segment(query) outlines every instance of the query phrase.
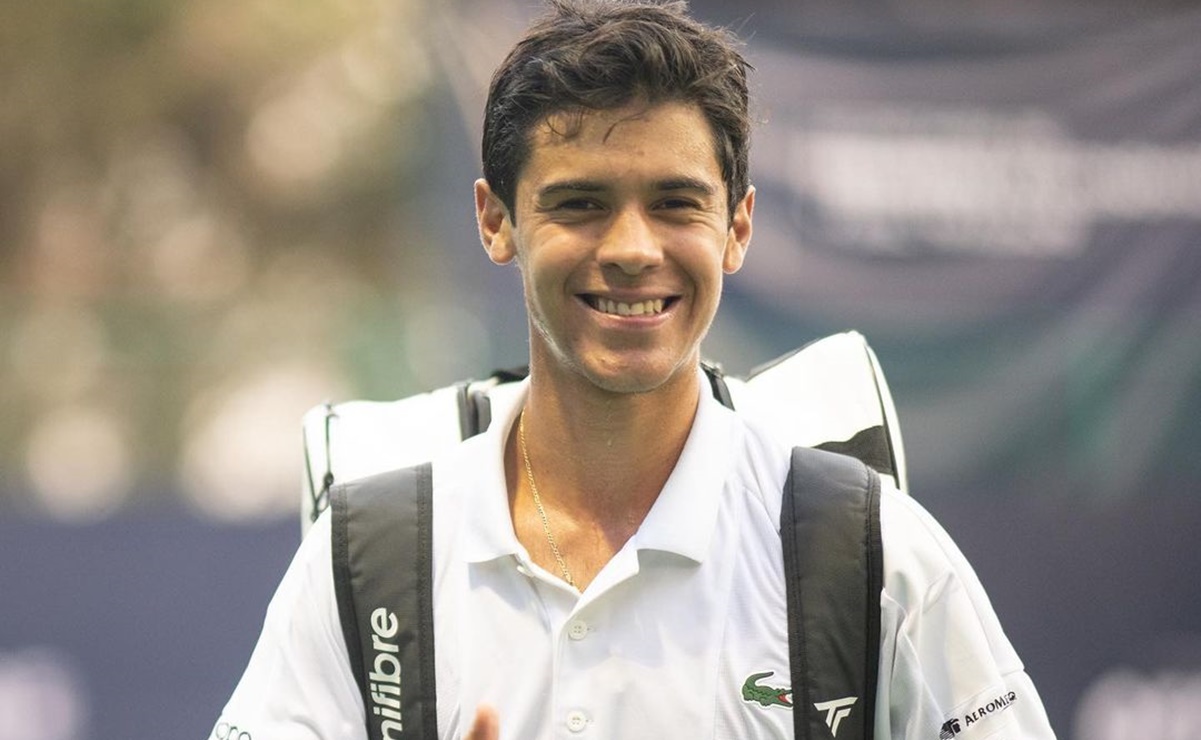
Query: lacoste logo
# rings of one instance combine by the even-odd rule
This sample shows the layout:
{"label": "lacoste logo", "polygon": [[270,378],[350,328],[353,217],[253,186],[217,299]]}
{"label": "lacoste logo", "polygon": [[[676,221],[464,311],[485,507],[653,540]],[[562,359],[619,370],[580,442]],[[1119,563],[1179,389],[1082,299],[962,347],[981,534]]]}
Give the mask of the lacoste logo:
{"label": "lacoste logo", "polygon": [[748,702],[757,702],[763,706],[777,705],[791,708],[793,706],[791,700],[792,688],[780,688],[758,685],[759,681],[775,674],[769,671],[751,675],[746,680],[742,688],[742,698]]}
{"label": "lacoste logo", "polygon": [[857,697],[852,696],[814,704],[815,708],[826,713],[826,722],[831,732],[832,736],[837,737],[838,730],[841,722],[851,714],[851,708],[857,701]]}

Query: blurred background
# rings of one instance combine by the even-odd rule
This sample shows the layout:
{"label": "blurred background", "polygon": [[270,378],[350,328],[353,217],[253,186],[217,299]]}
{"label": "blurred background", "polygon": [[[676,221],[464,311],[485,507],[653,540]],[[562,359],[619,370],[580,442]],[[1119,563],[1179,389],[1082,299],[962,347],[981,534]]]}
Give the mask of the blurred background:
{"label": "blurred background", "polygon": [[[0,9],[0,740],[105,740],[129,737],[205,737],[249,656],[268,600],[300,537],[301,413],[326,399],[395,398],[523,362],[526,346],[517,273],[488,263],[476,241],[470,197],[487,76],[537,5],[499,0],[88,0],[44,0]],[[706,353],[738,374],[814,338],[854,327],[876,348],[900,411],[913,492],[953,534],[977,569],[1061,736],[1075,740],[1201,739],[1201,290],[1201,3],[1183,0],[1010,2],[998,0],[695,0],[694,13],[746,39],[758,108],[752,174],[759,191],[755,237],[745,270],[732,278]]]}

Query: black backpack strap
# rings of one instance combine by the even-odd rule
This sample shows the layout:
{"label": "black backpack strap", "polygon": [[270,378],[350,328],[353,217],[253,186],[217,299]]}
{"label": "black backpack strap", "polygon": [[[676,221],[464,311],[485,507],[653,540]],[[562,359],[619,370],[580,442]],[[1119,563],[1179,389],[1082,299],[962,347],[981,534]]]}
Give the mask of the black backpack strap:
{"label": "black backpack strap", "polygon": [[707,361],[701,361],[701,367],[709,382],[712,394],[717,401],[727,408],[734,409],[734,405],[732,399],[728,386],[724,378],[724,371],[718,363]]}
{"label": "black backpack strap", "polygon": [[351,667],[364,700],[369,740],[424,740],[437,738],[436,688],[435,684],[432,567],[432,467],[426,464],[335,486],[331,491],[333,576],[340,618]]}
{"label": "black backpack strap", "polygon": [[798,740],[872,740],[880,643],[880,597],[882,588],[883,565],[879,518],[880,481],[875,472],[854,458],[799,446],[792,451],[791,469],[784,491],[781,526],[788,606],[790,658],[795,735]]}
{"label": "black backpack strap", "polygon": [[[491,402],[488,389],[472,389],[473,381],[466,381],[456,385],[460,419],[461,438],[466,439],[478,435],[489,428],[491,421]],[[489,378],[498,384],[502,384],[521,381],[528,376],[528,365],[514,368],[494,370]]]}
{"label": "black backpack strap", "polygon": [[471,381],[462,381],[455,384],[457,404],[459,412],[460,431],[461,439],[467,439],[477,435],[482,431],[476,402],[470,391]]}

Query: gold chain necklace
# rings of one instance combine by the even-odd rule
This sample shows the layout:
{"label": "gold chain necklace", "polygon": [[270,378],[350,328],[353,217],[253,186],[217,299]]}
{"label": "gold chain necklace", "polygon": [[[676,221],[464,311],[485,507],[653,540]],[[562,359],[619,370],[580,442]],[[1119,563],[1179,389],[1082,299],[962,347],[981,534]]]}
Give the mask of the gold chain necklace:
{"label": "gold chain necklace", "polygon": [[533,474],[527,447],[523,411],[519,419],[519,437],[525,469],[537,511],[540,517],[545,535],[552,552],[566,582],[575,589],[576,587],[574,580],[561,554],[551,530],[548,518],[543,506]]}

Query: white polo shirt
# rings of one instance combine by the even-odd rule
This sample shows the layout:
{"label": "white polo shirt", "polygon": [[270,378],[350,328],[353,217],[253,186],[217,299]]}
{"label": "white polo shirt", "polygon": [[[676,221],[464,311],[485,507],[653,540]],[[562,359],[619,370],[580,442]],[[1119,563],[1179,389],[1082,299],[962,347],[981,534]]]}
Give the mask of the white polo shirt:
{"label": "white polo shirt", "polygon": [[[744,684],[786,690],[790,685],[785,591],[778,523],[790,452],[704,393],[680,460],[642,526],[581,594],[532,562],[512,531],[502,454],[513,413],[495,419],[489,431],[454,448],[434,463],[434,613],[439,737],[461,738],[480,703],[498,709],[502,739],[793,738],[791,707],[744,700]],[[875,738],[959,738],[963,740],[1053,738],[1040,699],[1008,641],[973,571],[946,534],[914,500],[888,489],[880,501],[885,570]],[[365,738],[364,707],[350,668],[334,595],[328,512],[304,540],[268,609],[264,629],[245,673],[212,733],[216,740]]]}

